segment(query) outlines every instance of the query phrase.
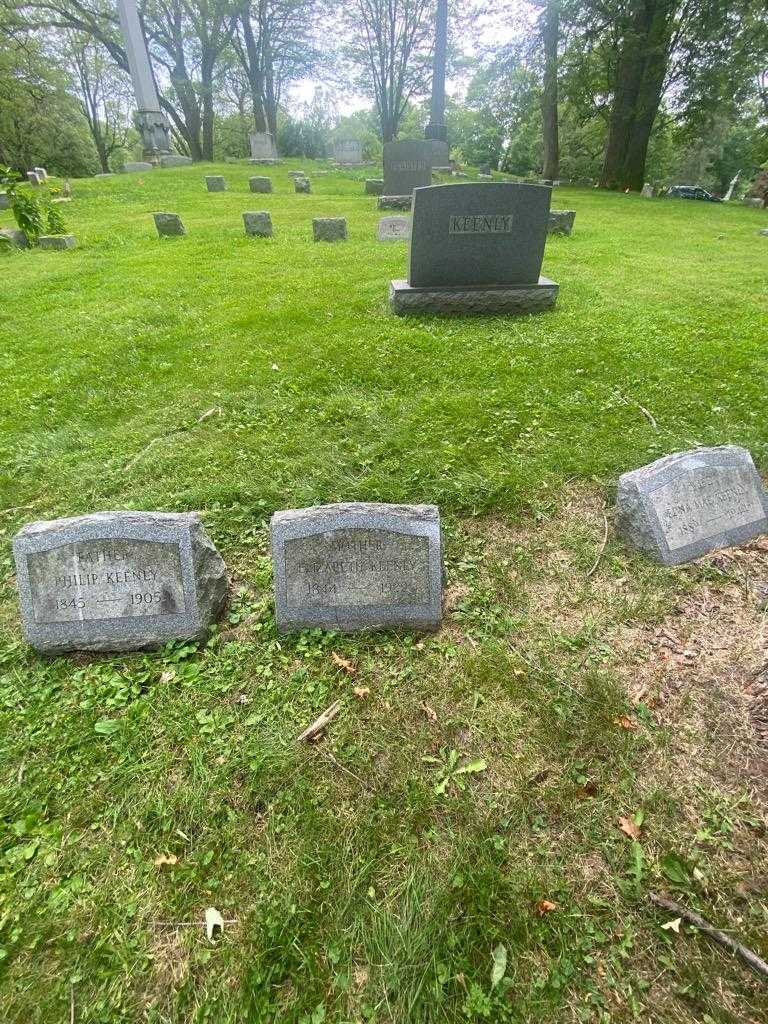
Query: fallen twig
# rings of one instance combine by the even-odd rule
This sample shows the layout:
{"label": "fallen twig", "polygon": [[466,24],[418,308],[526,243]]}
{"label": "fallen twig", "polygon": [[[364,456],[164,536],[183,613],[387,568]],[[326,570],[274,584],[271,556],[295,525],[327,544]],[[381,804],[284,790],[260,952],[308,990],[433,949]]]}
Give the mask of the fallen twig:
{"label": "fallen twig", "polygon": [[328,751],[324,751],[325,754],[337,768],[354,779],[365,788],[368,788],[367,784],[364,780],[347,768],[336,759],[334,755]]}
{"label": "fallen twig", "polygon": [[653,892],[649,892],[649,898],[653,904],[682,918],[713,939],[717,943],[730,950],[738,956],[750,967],[768,980],[768,964],[747,947],[710,924],[696,912],[689,910],[672,900],[659,896]]}
{"label": "fallen twig", "polygon": [[313,740],[336,716],[341,708],[341,701],[335,701],[311,724],[298,736],[297,742]]}
{"label": "fallen twig", "polygon": [[609,530],[608,519],[603,508],[604,528],[604,534],[602,540],[596,559],[594,563],[586,575],[586,579],[589,579],[597,569],[605,549],[607,543]]}
{"label": "fallen twig", "polygon": [[217,405],[205,411],[194,423],[176,428],[154,438],[130,460],[122,469],[126,471],[132,468],[155,444],[168,438],[189,431],[212,416],[221,413],[221,408]]}
{"label": "fallen twig", "polygon": [[[173,928],[190,927],[198,927],[205,929],[205,921],[160,921],[152,921],[148,922],[150,927],[169,927]],[[225,925],[237,924],[239,919],[223,919]]]}
{"label": "fallen twig", "polygon": [[653,430],[658,430],[658,424],[654,417],[647,408],[646,408],[634,399],[627,396],[617,389],[616,394],[627,404],[632,404],[636,406],[641,413],[648,421]]}
{"label": "fallen twig", "polygon": [[74,990],[74,986],[72,982],[70,982],[70,1024],[75,1024],[75,1005]]}

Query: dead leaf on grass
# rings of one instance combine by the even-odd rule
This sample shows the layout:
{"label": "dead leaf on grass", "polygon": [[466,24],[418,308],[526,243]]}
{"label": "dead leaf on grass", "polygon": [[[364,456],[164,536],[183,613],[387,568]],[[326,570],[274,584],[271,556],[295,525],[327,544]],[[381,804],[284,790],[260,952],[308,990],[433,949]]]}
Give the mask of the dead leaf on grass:
{"label": "dead leaf on grass", "polygon": [[670,930],[679,935],[682,918],[679,917],[670,921],[660,926],[664,930]]}
{"label": "dead leaf on grass", "polygon": [[437,723],[437,715],[435,711],[425,702],[421,702],[420,707],[425,714],[429,722],[433,723]]}
{"label": "dead leaf on grass", "polygon": [[639,825],[631,818],[627,817],[619,817],[618,822],[619,829],[632,839],[638,841],[640,837],[641,829]]}
{"label": "dead leaf on grass", "polygon": [[626,715],[622,715],[615,718],[613,721],[615,725],[625,730],[632,731],[636,730],[637,728],[636,724]]}
{"label": "dead leaf on grass", "polygon": [[536,905],[536,911],[539,916],[543,916],[547,913],[557,910],[557,904],[547,899],[541,899]]}
{"label": "dead leaf on grass", "polygon": [[165,865],[174,865],[178,863],[178,859],[176,855],[172,854],[160,854],[153,861],[154,865],[159,867]]}
{"label": "dead leaf on grass", "polygon": [[356,663],[353,662],[344,658],[335,652],[331,652],[331,658],[334,664],[348,674],[353,675],[357,674],[358,669]]}
{"label": "dead leaf on grass", "polygon": [[362,700],[368,696],[370,692],[370,688],[366,686],[353,687],[353,693],[357,698]]}

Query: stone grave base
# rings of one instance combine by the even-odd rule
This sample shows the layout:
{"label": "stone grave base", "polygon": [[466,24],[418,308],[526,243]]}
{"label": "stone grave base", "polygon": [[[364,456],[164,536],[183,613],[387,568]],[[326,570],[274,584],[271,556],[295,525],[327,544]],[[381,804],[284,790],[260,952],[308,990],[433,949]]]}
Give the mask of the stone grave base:
{"label": "stone grave base", "polygon": [[412,206],[412,195],[394,196],[396,195],[381,195],[377,202],[377,209],[411,210]]}
{"label": "stone grave base", "polygon": [[537,284],[511,286],[411,287],[406,280],[393,280],[390,285],[389,301],[392,311],[399,316],[415,313],[466,314],[503,313],[517,315],[540,312],[551,309],[555,304],[560,285],[542,276]]}

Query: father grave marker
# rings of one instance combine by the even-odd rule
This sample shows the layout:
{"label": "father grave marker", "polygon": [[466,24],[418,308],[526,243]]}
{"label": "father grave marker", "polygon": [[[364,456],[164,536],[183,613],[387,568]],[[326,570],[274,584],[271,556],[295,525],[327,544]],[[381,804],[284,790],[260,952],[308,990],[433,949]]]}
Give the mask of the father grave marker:
{"label": "father grave marker", "polygon": [[768,530],[768,500],[750,454],[746,449],[730,445],[679,452],[621,476],[618,482],[616,509],[617,532],[630,545],[666,565],[682,564],[718,548],[745,542]]}
{"label": "father grave marker", "polygon": [[201,639],[223,610],[228,586],[225,565],[195,513],[157,513],[125,511],[100,513],[28,524],[14,537],[13,546],[25,638],[38,650],[52,653],[69,650],[122,651],[158,647],[172,639]]}
{"label": "father grave marker", "polygon": [[381,218],[378,223],[378,232],[377,236],[379,241],[398,241],[411,239],[411,222],[409,217],[405,216],[390,216]]}
{"label": "father grave marker", "polygon": [[346,503],[277,512],[271,522],[277,622],[282,631],[317,627],[345,631],[386,628],[437,629],[442,621],[442,548],[439,512],[434,505],[396,505],[373,503]]}
{"label": "father grave marker", "polygon": [[405,139],[386,143],[384,147],[384,187],[383,192],[384,196],[410,196],[414,188],[431,185],[433,148],[429,140]]}

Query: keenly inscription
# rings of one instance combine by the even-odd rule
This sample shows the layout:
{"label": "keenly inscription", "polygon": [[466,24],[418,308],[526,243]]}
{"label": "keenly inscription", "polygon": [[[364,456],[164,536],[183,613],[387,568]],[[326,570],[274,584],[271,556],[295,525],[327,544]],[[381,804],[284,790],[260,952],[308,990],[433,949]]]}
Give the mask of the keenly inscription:
{"label": "keenly inscription", "polygon": [[436,629],[441,621],[442,576],[439,513],[435,506],[361,503],[330,505],[275,513],[271,525],[278,627],[285,630],[318,627],[348,631],[392,627]]}
{"label": "keenly inscription", "polygon": [[449,220],[449,234],[510,234],[513,229],[513,216],[509,214],[491,214],[487,215],[450,215]]}
{"label": "keenly inscription", "polygon": [[681,564],[715,549],[748,540],[768,530],[767,503],[760,477],[747,450],[734,446],[722,446],[673,454],[622,476],[618,482],[616,515],[617,531],[628,543],[666,564]]}
{"label": "keenly inscription", "polygon": [[202,639],[223,610],[228,584],[225,565],[195,513],[100,512],[78,517],[30,523],[21,530],[13,542],[24,632],[28,641],[39,650],[52,653],[70,650],[124,651],[161,646],[171,639]]}

